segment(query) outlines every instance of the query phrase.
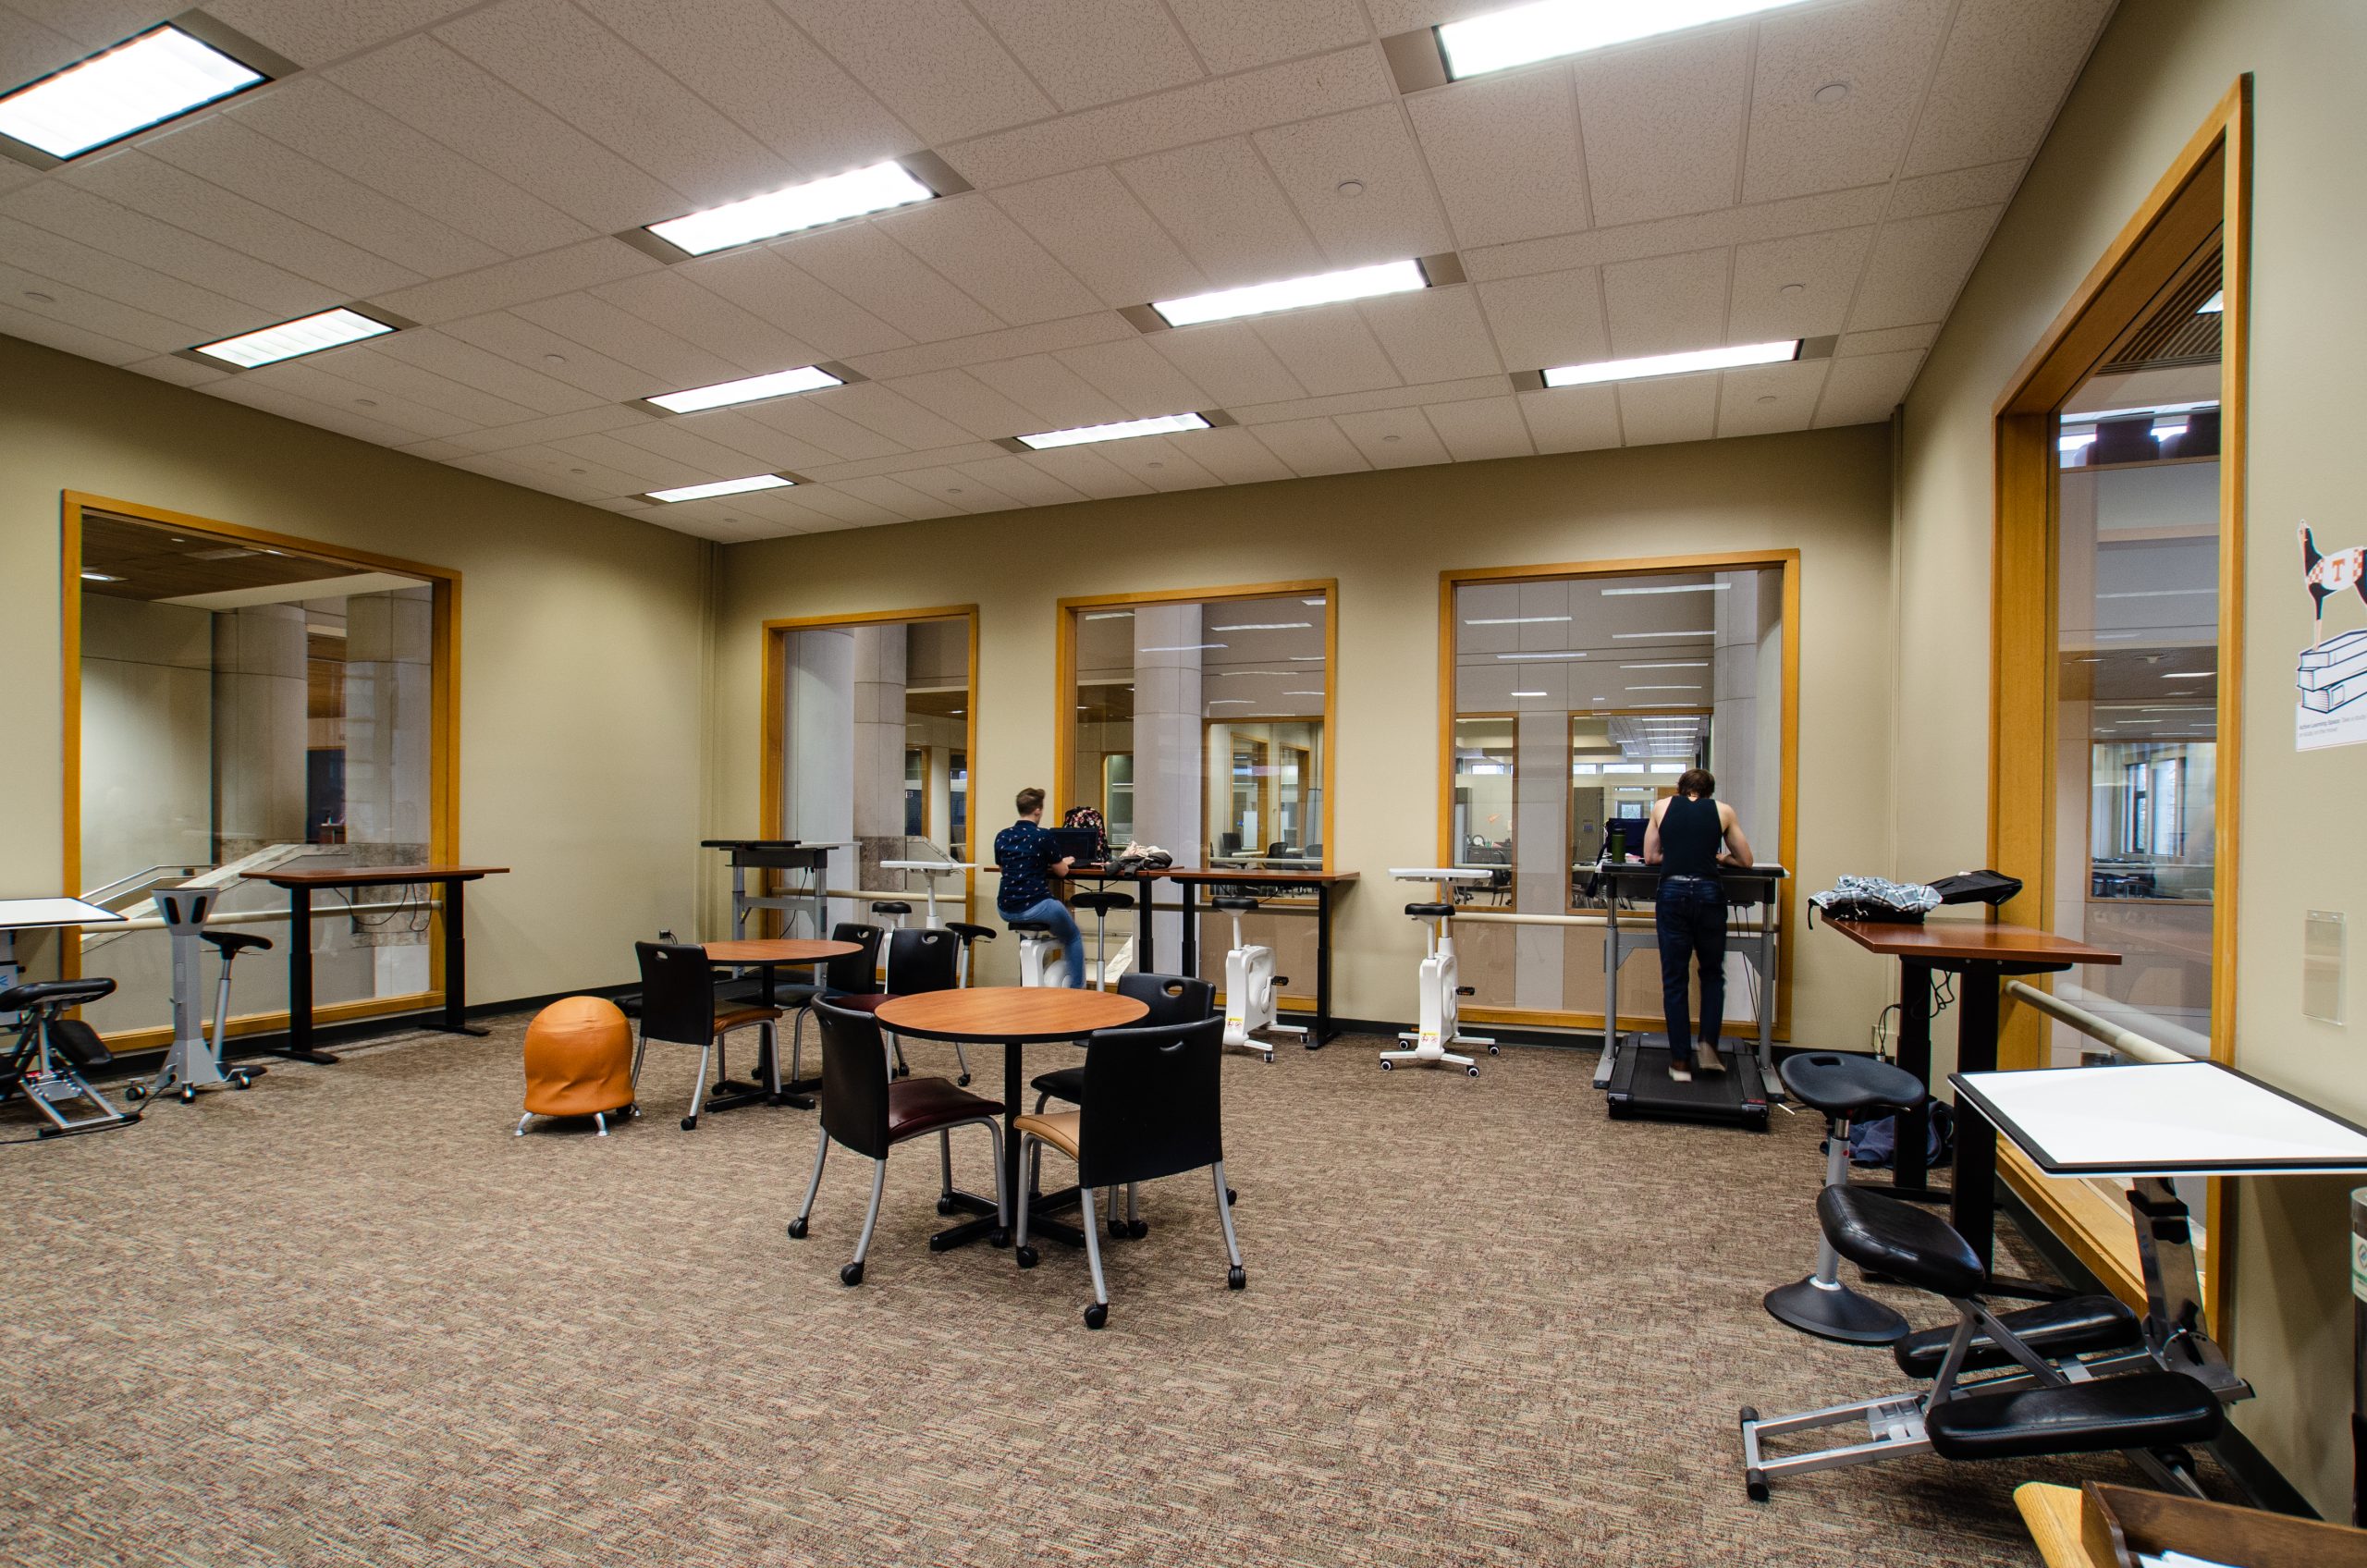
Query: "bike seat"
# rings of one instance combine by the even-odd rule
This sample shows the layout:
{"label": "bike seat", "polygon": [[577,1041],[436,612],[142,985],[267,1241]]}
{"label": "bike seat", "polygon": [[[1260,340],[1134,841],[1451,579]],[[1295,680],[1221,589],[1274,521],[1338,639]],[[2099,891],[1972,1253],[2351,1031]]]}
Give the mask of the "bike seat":
{"label": "bike seat", "polygon": [[868,907],[874,913],[901,915],[911,913],[911,906],[909,902],[899,900],[872,900]]}
{"label": "bike seat", "polygon": [[201,939],[215,947],[227,961],[239,952],[253,949],[269,950],[273,945],[270,939],[257,935],[230,932],[202,932]]}
{"label": "bike seat", "polygon": [[1244,896],[1220,896],[1208,900],[1210,906],[1219,910],[1240,912],[1255,912],[1260,907],[1258,899]]}
{"label": "bike seat", "polygon": [[2219,1400],[2201,1382],[2182,1373],[2152,1372],[2097,1378],[2066,1387],[2035,1388],[1993,1394],[1970,1393],[1931,1406],[1924,1424],[1932,1452],[1948,1460],[1999,1459],[2183,1445],[2206,1441],[2219,1435],[2225,1417]]}
{"label": "bike seat", "polygon": [[1984,1270],[1968,1243],[1947,1222],[1900,1199],[1856,1187],[1837,1185],[1823,1188],[1816,1203],[1821,1230],[1840,1256],[1870,1271],[1890,1275],[1909,1285],[1952,1299],[1971,1295],[1982,1288]]}
{"label": "bike seat", "polygon": [[969,923],[949,922],[945,928],[954,933],[966,944],[979,940],[992,940],[999,935],[993,928],[981,925]]}
{"label": "bike seat", "polygon": [[1132,895],[1122,892],[1105,890],[1079,892],[1071,897],[1072,907],[1105,914],[1112,910],[1132,909],[1135,904]]}
{"label": "bike seat", "polygon": [[[2141,1342],[2141,1328],[2133,1311],[2111,1296],[2082,1296],[2001,1313],[1998,1318],[2014,1337],[2045,1359],[2060,1360],[2086,1354],[2131,1348]],[[1911,1378],[1936,1378],[1956,1329],[1955,1323],[1910,1333],[1892,1345],[1896,1365]],[[1984,1333],[1977,1333],[1969,1343],[1963,1371],[1989,1370],[2018,1364]]]}
{"label": "bike seat", "polygon": [[1049,922],[1025,920],[1006,921],[1006,927],[1012,932],[1029,936],[1043,936],[1051,934],[1052,928]]}
{"label": "bike seat", "polygon": [[117,990],[116,980],[106,977],[90,977],[75,979],[27,982],[0,992],[0,1013],[79,1006],[103,998]]}
{"label": "bike seat", "polygon": [[1781,1064],[1780,1076],[1787,1091],[1805,1104],[1830,1116],[1858,1121],[1873,1112],[1904,1110],[1922,1104],[1926,1096],[1923,1083],[1914,1074],[1896,1065],[1857,1053],[1815,1052],[1792,1055]]}
{"label": "bike seat", "polygon": [[1404,912],[1407,915],[1417,918],[1448,918],[1454,913],[1452,904],[1438,902],[1417,902],[1404,905]]}

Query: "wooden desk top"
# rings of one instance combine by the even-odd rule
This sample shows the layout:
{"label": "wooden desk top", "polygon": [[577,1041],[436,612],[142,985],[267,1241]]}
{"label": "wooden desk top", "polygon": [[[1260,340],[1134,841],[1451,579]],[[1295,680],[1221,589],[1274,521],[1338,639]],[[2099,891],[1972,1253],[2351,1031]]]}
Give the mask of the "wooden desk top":
{"label": "wooden desk top", "polygon": [[1015,1044],[1080,1038],[1093,1032],[1139,1023],[1149,1011],[1144,1002],[1111,992],[1073,988],[1001,986],[945,990],[896,998],[879,1006],[875,1015],[885,1028],[923,1037],[975,1042]]}
{"label": "wooden desk top", "polygon": [[2115,1568],[2111,1563],[2097,1564],[2082,1542],[2082,1497],[2078,1488],[2027,1481],[2015,1488],[2014,1501],[2026,1524],[2046,1568]]}
{"label": "wooden desk top", "polygon": [[798,964],[823,962],[861,951],[860,943],[810,938],[777,938],[773,939],[726,939],[702,944],[706,955],[716,962],[745,964]]}
{"label": "wooden desk top", "polygon": [[1820,923],[1877,954],[1927,962],[1979,962],[2055,964],[2065,967],[2079,963],[2116,965],[2122,962],[2121,953],[2051,933],[2019,925],[1969,921],[1937,922],[1921,925],[1830,920]]}
{"label": "wooden desk top", "polygon": [[339,866],[308,869],[286,867],[242,873],[242,879],[262,881],[283,888],[386,886],[409,883],[456,882],[509,873],[508,867],[448,864]]}
{"label": "wooden desk top", "polygon": [[1222,882],[1226,883],[1283,885],[1337,885],[1357,881],[1360,874],[1354,872],[1325,872],[1318,870],[1260,869],[1213,867],[1209,868],[1171,868],[1158,875],[1170,881],[1196,883]]}

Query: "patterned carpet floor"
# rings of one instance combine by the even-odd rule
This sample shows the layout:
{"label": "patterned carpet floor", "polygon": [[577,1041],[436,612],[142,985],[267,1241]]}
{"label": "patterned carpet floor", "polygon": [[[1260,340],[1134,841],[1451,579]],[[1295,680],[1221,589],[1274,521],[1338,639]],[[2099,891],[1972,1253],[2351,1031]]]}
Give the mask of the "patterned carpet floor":
{"label": "patterned carpet floor", "polygon": [[[1110,1248],[1111,1324],[1088,1334],[1084,1255],[1055,1244],[1031,1273],[986,1246],[933,1255],[935,1150],[901,1150],[865,1285],[840,1286],[868,1187],[860,1161],[835,1158],[807,1240],[784,1238],[814,1148],[810,1112],[743,1108],[681,1132],[693,1058],[653,1047],[644,1118],[604,1140],[570,1122],[515,1136],[523,1018],[478,1041],[423,1035],[358,1049],[334,1068],[279,1064],[251,1091],[158,1107],[133,1129],[4,1150],[0,1379],[0,1563],[666,1565],[1102,1563],[1326,1568],[1341,1564],[2024,1564],[2035,1561],[2008,1495],[2019,1480],[2121,1475],[2119,1464],[1952,1466],[1928,1459],[1780,1484],[1772,1504],[1749,1503],[1738,1471],[1737,1406],[1783,1411],[1879,1392],[1898,1381],[1886,1354],[1813,1342],[1768,1319],[1758,1298],[1810,1261],[1819,1125],[1777,1114],[1772,1134],[1606,1120],[1588,1053],[1511,1048],[1481,1076],[1375,1069],[1372,1039],[1226,1061],[1228,1159],[1250,1288],[1232,1293],[1208,1181],[1184,1176],[1145,1189],[1149,1237]],[[963,1184],[991,1190],[985,1141],[956,1137]],[[950,1048],[917,1045],[914,1069],[950,1072]],[[1031,1072],[1079,1059],[1050,1045],[1029,1048]],[[1935,1303],[1894,1297],[1928,1323]]]}

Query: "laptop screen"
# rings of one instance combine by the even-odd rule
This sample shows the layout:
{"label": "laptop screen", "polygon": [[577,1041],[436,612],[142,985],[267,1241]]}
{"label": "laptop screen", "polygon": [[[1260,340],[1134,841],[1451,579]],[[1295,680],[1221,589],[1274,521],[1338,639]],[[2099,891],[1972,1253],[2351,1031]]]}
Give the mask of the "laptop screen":
{"label": "laptop screen", "polygon": [[1063,827],[1048,828],[1061,855],[1072,858],[1080,864],[1096,863],[1100,850],[1100,834],[1095,828]]}

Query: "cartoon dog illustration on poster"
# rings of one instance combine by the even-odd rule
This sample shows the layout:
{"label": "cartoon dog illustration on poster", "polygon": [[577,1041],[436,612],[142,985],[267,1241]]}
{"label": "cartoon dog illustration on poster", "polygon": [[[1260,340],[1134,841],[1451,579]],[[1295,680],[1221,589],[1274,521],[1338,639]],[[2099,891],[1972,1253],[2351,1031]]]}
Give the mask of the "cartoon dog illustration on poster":
{"label": "cartoon dog illustration on poster", "polygon": [[2313,619],[2312,642],[2298,661],[2297,749],[2307,750],[2367,741],[2367,704],[2357,701],[2367,693],[2367,629],[2351,629],[2327,639],[2323,626],[2327,601],[2350,591],[2367,604],[2367,547],[2352,547],[2329,553],[2320,551],[2306,520],[2299,525],[2304,585],[2311,596]]}

